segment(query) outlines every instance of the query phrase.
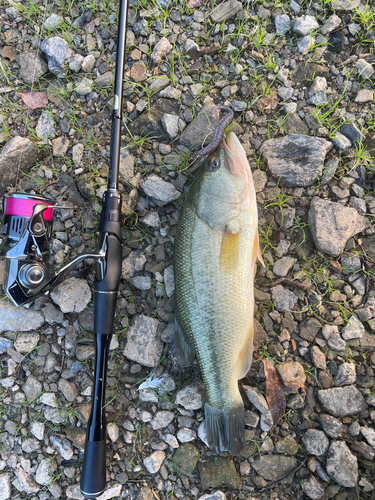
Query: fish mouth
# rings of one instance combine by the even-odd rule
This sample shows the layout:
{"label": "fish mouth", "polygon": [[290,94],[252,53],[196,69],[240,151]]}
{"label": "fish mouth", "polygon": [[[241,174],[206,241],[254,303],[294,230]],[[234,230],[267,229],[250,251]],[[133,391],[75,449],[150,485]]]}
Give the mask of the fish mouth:
{"label": "fish mouth", "polygon": [[226,139],[221,142],[221,146],[225,152],[225,156],[224,165],[231,174],[237,176],[244,177],[248,182],[249,178],[250,169],[246,154],[240,142],[234,132],[228,132]]}

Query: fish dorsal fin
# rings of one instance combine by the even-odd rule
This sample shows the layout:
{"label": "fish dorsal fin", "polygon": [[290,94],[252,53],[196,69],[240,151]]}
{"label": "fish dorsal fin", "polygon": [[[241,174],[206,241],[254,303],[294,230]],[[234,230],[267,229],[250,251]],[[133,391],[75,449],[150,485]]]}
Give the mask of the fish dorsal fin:
{"label": "fish dorsal fin", "polygon": [[238,380],[243,378],[248,372],[251,366],[252,361],[253,347],[253,333],[254,329],[253,322],[252,318],[252,323],[250,327],[246,340],[242,349],[239,355],[235,368],[235,375]]}
{"label": "fish dorsal fin", "polygon": [[239,258],[239,251],[240,229],[234,232],[226,226],[223,235],[221,244],[220,259],[220,269],[226,272],[232,272],[238,266]]}
{"label": "fish dorsal fin", "polygon": [[263,266],[264,268],[265,266],[261,252],[259,240],[259,232],[257,227],[254,238],[254,240],[252,254],[252,268],[254,268],[254,273],[256,268],[255,269],[256,260],[258,259]]}

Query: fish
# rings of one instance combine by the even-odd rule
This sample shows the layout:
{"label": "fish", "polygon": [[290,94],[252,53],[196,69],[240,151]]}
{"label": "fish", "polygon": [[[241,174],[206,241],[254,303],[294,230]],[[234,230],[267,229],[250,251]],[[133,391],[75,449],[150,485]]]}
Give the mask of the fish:
{"label": "fish", "polygon": [[210,449],[216,454],[226,450],[233,455],[238,455],[243,445],[244,435],[244,406],[237,381],[244,377],[250,368],[252,360],[254,324],[254,280],[257,259],[263,264],[259,242],[258,219],[255,188],[250,167],[244,150],[235,133],[230,131],[214,151],[207,158],[185,197],[178,224],[174,247],[174,266],[176,299],[174,328],[176,349],[185,363],[191,363],[197,358],[206,390],[205,415],[207,437]]}

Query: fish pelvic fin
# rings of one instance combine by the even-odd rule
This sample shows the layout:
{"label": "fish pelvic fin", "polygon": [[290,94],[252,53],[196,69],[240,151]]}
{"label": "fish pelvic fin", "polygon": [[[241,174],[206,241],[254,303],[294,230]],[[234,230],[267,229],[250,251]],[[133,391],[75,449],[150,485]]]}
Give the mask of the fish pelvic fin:
{"label": "fish pelvic fin", "polygon": [[228,451],[233,455],[239,455],[243,446],[245,425],[244,424],[244,407],[242,401],[239,405],[226,408],[217,408],[206,403],[205,406],[205,419],[207,436],[210,450],[215,453],[220,453],[224,451]]}
{"label": "fish pelvic fin", "polygon": [[255,268],[256,260],[258,259],[264,268],[265,266],[261,252],[259,240],[259,232],[258,228],[257,228],[255,233],[253,246],[252,259],[252,268],[254,268],[254,272],[255,274],[256,266]]}
{"label": "fish pelvic fin", "polygon": [[224,231],[222,240],[221,244],[220,259],[220,267],[223,271],[228,272],[232,272],[238,266],[239,258],[239,249],[240,235],[240,231],[238,228],[237,232],[233,232],[226,226]]}
{"label": "fish pelvic fin", "polygon": [[248,335],[245,342],[243,347],[239,355],[235,368],[235,375],[238,380],[243,378],[248,372],[251,366],[252,361],[253,349],[253,334],[254,330],[253,319],[252,320],[252,324],[249,330]]}
{"label": "fish pelvic fin", "polygon": [[189,342],[179,323],[177,314],[176,312],[174,322],[175,342],[175,346],[178,353],[181,358],[185,363],[190,364],[194,362],[195,356],[195,349],[193,345]]}

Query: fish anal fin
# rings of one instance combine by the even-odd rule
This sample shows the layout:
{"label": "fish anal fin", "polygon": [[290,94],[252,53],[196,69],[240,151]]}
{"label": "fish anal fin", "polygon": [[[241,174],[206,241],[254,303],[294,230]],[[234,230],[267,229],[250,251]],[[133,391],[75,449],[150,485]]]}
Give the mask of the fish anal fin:
{"label": "fish anal fin", "polygon": [[235,368],[235,375],[238,380],[242,379],[248,372],[251,366],[252,361],[253,349],[253,335],[254,329],[252,324],[249,330],[249,332],[243,347],[239,355]]}
{"label": "fish anal fin", "polygon": [[195,357],[195,349],[193,345],[189,342],[180,325],[178,319],[177,313],[176,312],[174,322],[175,342],[175,346],[178,353],[181,358],[185,363],[190,364],[194,361]]}
{"label": "fish anal fin", "polygon": [[243,446],[244,438],[244,409],[242,401],[239,405],[227,408],[217,408],[207,403],[205,405],[205,418],[207,437],[210,450],[215,453],[220,453],[224,451],[228,451],[233,455],[239,455]]}
{"label": "fish anal fin", "polygon": [[255,271],[255,265],[257,258],[261,263],[264,268],[265,266],[261,252],[259,240],[259,233],[258,228],[257,228],[255,233],[253,246],[252,259],[252,266]]}
{"label": "fish anal fin", "polygon": [[220,259],[220,269],[226,272],[232,272],[238,266],[239,258],[239,249],[240,235],[240,231],[238,228],[237,232],[232,232],[227,226],[224,231],[221,244]]}

